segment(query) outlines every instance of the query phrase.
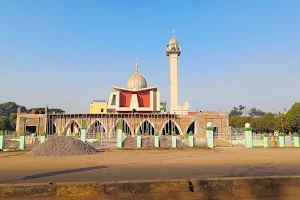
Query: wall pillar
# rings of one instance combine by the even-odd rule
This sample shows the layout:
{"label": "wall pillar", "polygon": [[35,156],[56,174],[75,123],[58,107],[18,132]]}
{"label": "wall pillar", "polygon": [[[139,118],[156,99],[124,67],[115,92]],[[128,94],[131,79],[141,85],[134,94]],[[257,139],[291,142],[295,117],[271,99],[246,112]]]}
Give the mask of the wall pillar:
{"label": "wall pillar", "polygon": [[158,148],[159,146],[159,134],[157,133],[155,133],[154,140],[155,138],[154,144],[155,142],[155,147]]}
{"label": "wall pillar", "polygon": [[86,142],[86,128],[87,128],[86,124],[86,120],[82,120],[81,136],[81,141]]}
{"label": "wall pillar", "polygon": [[285,145],[285,138],[284,133],[279,133],[279,147],[284,147]]}
{"label": "wall pillar", "polygon": [[252,130],[254,130],[250,127],[250,123],[246,123],[245,126],[244,131],[246,143],[246,147],[248,148],[252,148],[253,147],[252,136]]}
{"label": "wall pillar", "polygon": [[46,134],[44,133],[42,133],[41,136],[41,143],[45,142],[46,138]]}
{"label": "wall pillar", "polygon": [[189,135],[189,147],[192,147],[190,148],[194,147],[194,139],[193,132],[190,132]]}
{"label": "wall pillar", "polygon": [[207,147],[210,148],[214,148],[214,137],[213,133],[214,127],[212,127],[212,123],[210,122],[207,123],[206,132],[206,139]]}
{"label": "wall pillar", "polygon": [[25,134],[23,133],[20,134],[19,145],[19,149],[24,150],[25,148]]}
{"label": "wall pillar", "polygon": [[141,148],[142,146],[142,137],[140,133],[138,133],[137,136],[137,148]]}
{"label": "wall pillar", "polygon": [[268,135],[264,135],[263,139],[264,143],[264,147],[267,148],[268,148],[269,144],[269,140]]}
{"label": "wall pillar", "polygon": [[172,148],[176,148],[177,146],[177,136],[175,132],[173,132],[171,138],[172,136]]}
{"label": "wall pillar", "polygon": [[294,147],[299,147],[299,136],[296,132],[293,136],[294,136]]}
{"label": "wall pillar", "polygon": [[117,123],[117,146],[118,148],[122,148],[122,137],[123,135],[122,131],[123,125],[123,120],[119,120]]}
{"label": "wall pillar", "polygon": [[3,131],[0,131],[0,149],[1,151],[4,147],[4,135]]}

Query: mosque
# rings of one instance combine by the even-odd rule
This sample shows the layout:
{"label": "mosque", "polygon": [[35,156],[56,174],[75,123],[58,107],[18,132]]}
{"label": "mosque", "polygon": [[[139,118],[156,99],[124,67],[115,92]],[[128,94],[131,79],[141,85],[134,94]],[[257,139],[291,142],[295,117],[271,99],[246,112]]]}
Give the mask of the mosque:
{"label": "mosque", "polygon": [[[109,101],[101,100],[91,102],[90,107],[90,113],[95,114],[104,113],[102,114],[111,113],[157,113],[166,112],[166,102],[161,102],[160,93],[157,86],[152,86],[148,87],[147,82],[143,75],[139,74],[139,69],[138,62],[136,62],[135,72],[128,80],[127,84],[127,88],[113,86],[114,91],[110,92],[108,100]],[[173,29],[172,37],[169,41],[166,50],[166,54],[169,58],[169,69],[170,73],[169,77],[170,93],[170,114],[176,114],[181,115],[189,113],[189,102],[185,102],[183,106],[178,106],[178,59],[181,53],[181,49],[179,43],[176,39],[174,35],[174,31]]]}
{"label": "mosque", "polygon": [[183,135],[188,132],[192,131],[196,135],[205,136],[206,123],[211,122],[214,128],[214,133],[229,134],[230,130],[228,113],[218,113],[214,111],[209,111],[191,112],[189,109],[189,102],[185,102],[182,106],[178,104],[178,60],[181,53],[181,48],[174,35],[174,30],[172,36],[166,47],[166,55],[169,60],[169,99],[170,97],[169,105],[165,102],[161,101],[161,96],[157,86],[149,86],[146,79],[139,71],[139,65],[136,61],[135,71],[133,75],[127,80],[127,87],[112,86],[114,91],[110,92],[107,100],[98,100],[90,103],[90,113],[66,114],[49,113],[47,106],[44,112],[40,113],[22,113],[20,108],[17,114],[16,133],[28,132],[40,134],[45,133],[49,135],[58,134],[74,135],[76,133],[80,133],[82,123],[85,119],[87,126],[87,134],[103,133],[105,138],[114,138],[116,134],[116,126],[119,119],[123,120],[123,132],[134,137],[137,133],[154,135],[157,132],[162,135],[175,132],[179,135]]}

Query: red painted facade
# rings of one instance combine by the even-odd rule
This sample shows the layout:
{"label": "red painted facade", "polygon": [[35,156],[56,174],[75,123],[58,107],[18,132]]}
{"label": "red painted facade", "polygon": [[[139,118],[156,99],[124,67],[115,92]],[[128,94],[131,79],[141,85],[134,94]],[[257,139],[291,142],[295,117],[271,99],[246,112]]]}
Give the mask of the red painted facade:
{"label": "red painted facade", "polygon": [[150,107],[150,92],[149,90],[145,91],[140,91],[135,92],[131,91],[126,91],[122,90],[121,92],[120,90],[120,107],[130,107],[130,105],[132,94],[137,94],[138,99],[139,107]]}

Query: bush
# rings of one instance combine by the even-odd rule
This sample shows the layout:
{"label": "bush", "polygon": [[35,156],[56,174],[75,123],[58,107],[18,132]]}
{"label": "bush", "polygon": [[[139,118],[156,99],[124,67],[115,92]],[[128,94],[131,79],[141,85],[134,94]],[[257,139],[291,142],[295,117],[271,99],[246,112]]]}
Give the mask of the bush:
{"label": "bush", "polygon": [[0,131],[0,135],[4,135],[4,132],[2,131]]}
{"label": "bush", "polygon": [[66,136],[66,133],[63,132],[61,135],[64,136]]}
{"label": "bush", "polygon": [[206,127],[206,130],[213,131],[215,128],[216,127]]}
{"label": "bush", "polygon": [[250,128],[244,128],[244,131],[253,131],[253,128],[249,127]]}
{"label": "bush", "polygon": [[279,136],[285,136],[284,133],[279,133]]}
{"label": "bush", "polygon": [[193,136],[194,135],[192,131],[190,131],[189,134],[189,136]]}
{"label": "bush", "polygon": [[21,133],[20,136],[25,136],[25,133]]}
{"label": "bush", "polygon": [[176,132],[172,132],[172,136],[177,136]]}
{"label": "bush", "polygon": [[294,133],[293,136],[295,137],[299,137],[298,133]]}
{"label": "bush", "polygon": [[117,128],[120,129],[122,129],[123,125],[123,120],[119,119],[121,120],[118,120],[117,124]]}
{"label": "bush", "polygon": [[79,138],[79,133],[75,133],[74,136],[75,138]]}
{"label": "bush", "polygon": [[189,138],[189,133],[186,133],[185,136],[185,138]]}
{"label": "bush", "polygon": [[149,133],[144,133],[144,136],[149,136]]}
{"label": "bush", "polygon": [[268,137],[269,135],[266,133],[264,133],[264,137]]}
{"label": "bush", "polygon": [[155,136],[159,136],[159,133],[157,132],[155,132]]}
{"label": "bush", "polygon": [[17,138],[17,133],[15,131],[12,135],[12,138]]}
{"label": "bush", "polygon": [[141,136],[141,133],[139,132],[138,131],[137,136]]}
{"label": "bush", "polygon": [[165,133],[165,136],[169,136],[169,133]]}
{"label": "bush", "polygon": [[54,133],[54,136],[58,136],[58,133]]}
{"label": "bush", "polygon": [[127,138],[129,134],[127,133],[125,133],[125,135]]}
{"label": "bush", "polygon": [[41,132],[41,136],[45,136],[47,135],[43,132],[42,134]]}
{"label": "bush", "polygon": [[82,129],[86,129],[87,125],[86,124],[86,120],[82,120]]}

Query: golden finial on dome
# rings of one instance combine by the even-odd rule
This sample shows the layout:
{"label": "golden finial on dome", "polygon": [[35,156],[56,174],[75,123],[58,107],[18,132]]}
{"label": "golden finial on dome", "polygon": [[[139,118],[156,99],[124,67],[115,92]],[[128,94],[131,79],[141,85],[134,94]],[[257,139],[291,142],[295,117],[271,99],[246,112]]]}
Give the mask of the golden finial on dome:
{"label": "golden finial on dome", "polygon": [[136,58],[136,72],[138,72],[138,58]]}

